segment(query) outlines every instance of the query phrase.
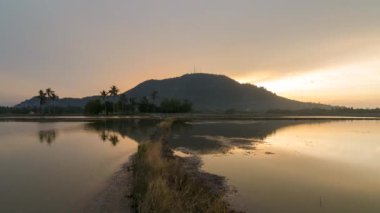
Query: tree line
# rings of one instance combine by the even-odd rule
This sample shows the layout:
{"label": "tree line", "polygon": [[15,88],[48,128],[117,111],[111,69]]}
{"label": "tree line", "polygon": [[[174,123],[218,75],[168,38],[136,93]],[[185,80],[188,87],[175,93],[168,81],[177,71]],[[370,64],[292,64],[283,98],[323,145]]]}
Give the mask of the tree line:
{"label": "tree line", "polygon": [[158,91],[154,90],[148,95],[140,98],[132,97],[128,97],[124,94],[119,94],[120,89],[113,85],[109,90],[102,90],[96,98],[87,102],[84,107],[74,106],[60,106],[57,104],[59,97],[55,91],[50,88],[39,90],[35,98],[39,101],[37,105],[26,107],[6,107],[0,106],[0,114],[29,114],[52,115],[75,114],[102,115],[117,115],[141,113],[186,113],[192,111],[192,103],[185,99],[167,98],[163,99],[158,103]]}
{"label": "tree line", "polygon": [[192,111],[192,103],[187,100],[181,99],[171,98],[167,98],[163,99],[160,103],[157,103],[158,95],[158,91],[154,90],[148,96],[144,96],[140,98],[132,97],[128,97],[124,94],[119,94],[119,89],[115,86],[111,86],[108,91],[104,90],[100,91],[100,98],[93,100],[88,101],[84,109],[85,114],[96,115],[101,115],[99,114],[108,115],[132,114],[137,113],[186,113]]}

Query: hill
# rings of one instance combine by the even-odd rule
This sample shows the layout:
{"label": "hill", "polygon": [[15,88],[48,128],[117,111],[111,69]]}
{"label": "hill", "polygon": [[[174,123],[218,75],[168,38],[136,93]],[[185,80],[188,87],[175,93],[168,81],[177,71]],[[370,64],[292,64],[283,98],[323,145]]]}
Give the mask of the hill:
{"label": "hill", "polygon": [[[166,98],[171,98],[186,99],[192,102],[194,109],[204,111],[222,111],[232,109],[243,111],[263,111],[273,109],[279,109],[294,110],[314,108],[329,108],[329,106],[320,104],[300,102],[281,97],[263,88],[250,84],[242,84],[224,75],[217,75],[211,74],[198,73],[194,74],[187,74],[180,77],[158,80],[149,80],[141,83],[123,94],[128,97],[142,98],[144,96],[150,96],[153,90],[158,92],[157,103]],[[64,98],[57,101],[55,105],[61,107],[70,106],[79,106],[83,107],[89,100],[99,98],[99,96],[92,96],[83,98]],[[38,98],[34,97],[15,106],[20,108],[25,107],[36,107],[39,105]]]}
{"label": "hill", "polygon": [[195,109],[210,111],[217,111],[231,109],[250,111],[260,111],[272,109],[283,109],[294,110],[312,108],[328,108],[327,105],[300,102],[281,97],[263,88],[250,84],[242,84],[226,76],[210,74],[197,73],[195,74],[187,74],[180,77],[172,78],[161,80],[148,80],[138,85],[124,94],[129,97],[137,97],[148,96],[154,90],[158,91],[158,97],[159,101],[165,98],[183,98],[192,102]]}

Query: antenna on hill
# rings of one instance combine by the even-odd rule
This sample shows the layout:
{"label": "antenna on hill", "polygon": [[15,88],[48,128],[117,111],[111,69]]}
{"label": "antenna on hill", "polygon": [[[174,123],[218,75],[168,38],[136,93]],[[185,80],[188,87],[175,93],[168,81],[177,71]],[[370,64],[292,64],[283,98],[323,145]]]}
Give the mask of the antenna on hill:
{"label": "antenna on hill", "polygon": [[200,74],[201,72],[202,74],[202,68],[199,68],[199,70],[197,69],[196,65],[194,65],[193,72],[194,73],[198,73],[198,70]]}

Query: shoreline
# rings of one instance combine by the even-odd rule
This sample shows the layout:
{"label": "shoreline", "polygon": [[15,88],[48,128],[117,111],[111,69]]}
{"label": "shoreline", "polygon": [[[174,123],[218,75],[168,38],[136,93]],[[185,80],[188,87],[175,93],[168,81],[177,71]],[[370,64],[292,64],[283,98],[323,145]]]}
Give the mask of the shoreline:
{"label": "shoreline", "polygon": [[56,116],[0,116],[0,121],[30,122],[91,122],[111,120],[114,121],[123,120],[138,119],[161,120],[169,119],[188,120],[250,120],[255,121],[278,120],[297,120],[295,121],[304,120],[319,121],[330,120],[334,121],[357,120],[380,120],[380,117],[356,116],[339,116],[341,115],[333,116],[263,116],[241,115],[234,115],[212,114],[142,114],[144,115],[122,116]]}

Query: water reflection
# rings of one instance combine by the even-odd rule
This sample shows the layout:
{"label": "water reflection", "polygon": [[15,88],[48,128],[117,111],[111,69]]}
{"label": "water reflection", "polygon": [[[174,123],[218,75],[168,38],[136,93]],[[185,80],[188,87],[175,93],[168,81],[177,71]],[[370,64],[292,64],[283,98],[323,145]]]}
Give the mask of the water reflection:
{"label": "water reflection", "polygon": [[[240,149],[249,152],[256,149],[257,144],[262,144],[267,137],[275,134],[280,129],[287,127],[304,124],[317,124],[329,122],[330,121],[303,121],[289,120],[267,121],[229,121],[222,120],[218,121],[178,121],[173,125],[172,132],[168,141],[169,145],[173,148],[181,150],[186,150],[200,154],[223,153],[227,153],[233,149]],[[90,131],[97,132],[102,141],[112,143],[114,146],[118,144],[119,138],[128,137],[138,142],[142,142],[149,139],[160,120],[136,119],[128,120],[113,120],[93,122],[85,124],[85,130]]]}
{"label": "water reflection", "polygon": [[114,146],[116,146],[119,141],[119,137],[116,132],[109,131],[105,130],[101,130],[100,132],[99,130],[99,135],[101,140],[104,142],[109,142]]}
{"label": "water reflection", "polygon": [[207,121],[185,122],[178,122],[173,128],[173,133],[168,143],[174,148],[182,150],[189,150],[196,153],[201,154],[226,153],[233,149],[239,149],[249,151],[255,150],[257,145],[263,143],[268,136],[273,135],[280,129],[287,127],[304,124],[316,124],[325,123],[329,121],[297,121],[289,120],[267,121]]}
{"label": "water reflection", "polygon": [[[83,122],[0,122],[0,212],[81,212],[92,197],[98,193],[112,176],[137,150],[137,143],[128,137],[122,138],[118,132],[108,131],[107,144],[103,142],[99,136],[104,128],[99,128],[100,131],[88,129],[88,124]],[[112,144],[116,145],[116,149]]]}
{"label": "water reflection", "polygon": [[[313,212],[317,213],[324,212],[379,212],[380,206],[378,199],[380,195],[380,146],[379,142],[380,134],[380,121],[349,121],[319,122],[295,123],[280,123],[276,121],[267,121],[276,126],[276,134],[271,134],[263,139],[265,143],[256,144],[256,148],[261,151],[250,155],[246,154],[240,150],[235,150],[227,155],[201,155],[204,170],[208,172],[226,177],[231,185],[237,188],[237,194],[229,198],[231,203],[236,209],[248,212]],[[244,132],[254,127],[244,128],[239,129]],[[221,136],[231,134],[220,131]],[[254,136],[255,132],[250,132],[249,137]],[[251,126],[256,124],[249,124],[245,126]]]}
{"label": "water reflection", "polygon": [[123,138],[127,137],[139,142],[149,139],[149,137],[153,132],[156,126],[160,122],[159,120],[135,119],[131,119],[127,120],[108,120],[89,123],[85,124],[85,130],[99,133],[99,136],[103,142],[108,142],[112,143],[115,147],[119,142],[119,138]]}
{"label": "water reflection", "polygon": [[40,143],[48,143],[46,144],[51,145],[56,139],[57,135],[57,131],[55,129],[52,129],[48,130],[40,130],[38,133],[38,135]]}
{"label": "water reflection", "polygon": [[108,139],[112,144],[113,146],[117,146],[116,145],[119,141],[119,139],[117,135],[111,135],[111,137],[110,135]]}
{"label": "water reflection", "polygon": [[[380,182],[380,146],[378,142],[380,135],[380,123],[372,121],[347,121],[343,122],[313,121],[272,120],[270,121],[206,121],[178,122],[173,126],[172,133],[168,142],[174,148],[184,148],[200,154],[204,164],[202,169],[208,172],[226,177],[239,193],[230,199],[235,209],[258,212],[379,212]],[[123,121],[102,121],[87,123],[60,122],[43,124],[31,122],[0,122],[0,178],[0,189],[6,193],[0,194],[0,212],[80,212],[84,204],[137,149],[137,143],[147,140],[154,130],[159,120],[125,120]],[[38,141],[44,144],[52,144],[59,138],[59,142],[48,148],[40,145]],[[228,152],[233,154],[213,155]]]}

